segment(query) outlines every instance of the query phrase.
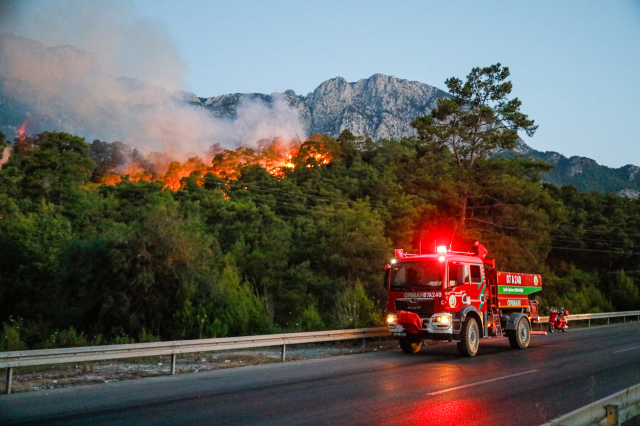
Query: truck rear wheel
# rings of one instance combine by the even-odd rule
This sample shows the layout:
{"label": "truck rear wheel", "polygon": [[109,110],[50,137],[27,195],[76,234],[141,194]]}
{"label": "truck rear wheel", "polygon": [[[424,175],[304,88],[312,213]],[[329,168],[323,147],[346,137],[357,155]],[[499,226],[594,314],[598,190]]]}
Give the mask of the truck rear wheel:
{"label": "truck rear wheel", "polygon": [[404,353],[414,354],[420,351],[422,344],[422,340],[420,339],[409,337],[399,337],[399,343],[401,348]]}
{"label": "truck rear wheel", "polygon": [[468,317],[462,325],[460,335],[460,342],[457,343],[458,350],[461,355],[472,357],[476,355],[479,345],[479,340],[480,336],[477,322],[473,317]]}
{"label": "truck rear wheel", "polygon": [[516,330],[509,330],[507,334],[508,336],[511,347],[515,349],[524,349],[528,347],[530,340],[530,329],[529,324],[525,317],[521,317],[518,321],[516,328]]}

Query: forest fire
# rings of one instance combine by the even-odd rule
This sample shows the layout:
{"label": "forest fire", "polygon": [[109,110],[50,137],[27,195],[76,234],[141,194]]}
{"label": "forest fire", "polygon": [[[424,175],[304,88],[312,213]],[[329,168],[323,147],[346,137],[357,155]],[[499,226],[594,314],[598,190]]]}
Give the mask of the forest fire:
{"label": "forest fire", "polygon": [[165,188],[175,191],[184,186],[182,179],[193,175],[200,186],[204,184],[204,174],[211,173],[223,178],[234,179],[238,178],[241,168],[252,165],[259,165],[274,177],[281,178],[285,176],[287,171],[303,165],[309,168],[329,164],[332,159],[332,155],[322,137],[314,135],[304,142],[297,140],[285,143],[276,138],[272,140],[266,139],[258,141],[255,147],[242,146],[234,150],[229,150],[215,145],[201,157],[194,156],[183,162],[174,161],[168,156],[156,153],[148,155],[145,161],[134,161],[124,167],[119,167],[101,178],[100,182],[109,185],[115,185],[125,180],[134,182],[143,181],[157,181],[165,183]]}
{"label": "forest fire", "polygon": [[19,129],[18,134],[18,138],[19,140],[23,140],[25,138],[26,132],[26,127],[29,121],[25,120]]}

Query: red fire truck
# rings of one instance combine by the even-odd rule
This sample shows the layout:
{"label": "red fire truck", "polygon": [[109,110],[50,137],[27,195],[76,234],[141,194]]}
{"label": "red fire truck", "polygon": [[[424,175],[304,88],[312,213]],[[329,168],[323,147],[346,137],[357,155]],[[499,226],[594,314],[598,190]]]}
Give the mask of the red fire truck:
{"label": "red fire truck", "polygon": [[438,246],[435,254],[419,255],[406,254],[403,250],[396,250],[395,258],[385,268],[384,285],[388,292],[387,321],[390,333],[399,338],[400,346],[405,353],[415,353],[420,350],[423,340],[442,340],[457,343],[458,349],[462,355],[473,356],[478,352],[480,338],[507,337],[513,349],[523,349],[529,346],[530,334],[538,334],[531,331],[531,321],[538,319],[537,301],[529,299],[529,295],[541,290],[541,275],[497,271],[494,260],[482,260],[472,253],[451,252],[444,246]]}

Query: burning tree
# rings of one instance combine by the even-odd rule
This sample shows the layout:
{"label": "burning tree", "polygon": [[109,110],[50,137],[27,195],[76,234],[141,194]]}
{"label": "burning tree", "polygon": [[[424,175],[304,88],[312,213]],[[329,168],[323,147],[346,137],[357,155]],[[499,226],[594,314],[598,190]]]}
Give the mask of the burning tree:
{"label": "burning tree", "polygon": [[[298,165],[313,167],[329,164],[332,157],[331,149],[320,135],[314,135],[303,143],[298,140],[285,142],[278,138],[258,140],[255,147],[241,146],[234,150],[225,149],[216,144],[203,156],[209,160],[194,156],[183,162],[172,160],[170,155],[155,153],[142,157],[140,153],[119,142],[115,142],[109,146],[106,142],[96,141],[92,144],[92,156],[96,156],[99,166],[94,175],[98,177],[98,182],[109,185],[116,185],[124,179],[135,182],[142,180],[163,182],[167,188],[175,191],[184,186],[182,179],[190,176],[195,172],[202,177],[209,172],[226,179],[237,179],[242,168],[251,165],[259,165],[274,177],[283,178],[288,170],[293,170]],[[201,187],[205,182],[201,177],[197,182]]]}

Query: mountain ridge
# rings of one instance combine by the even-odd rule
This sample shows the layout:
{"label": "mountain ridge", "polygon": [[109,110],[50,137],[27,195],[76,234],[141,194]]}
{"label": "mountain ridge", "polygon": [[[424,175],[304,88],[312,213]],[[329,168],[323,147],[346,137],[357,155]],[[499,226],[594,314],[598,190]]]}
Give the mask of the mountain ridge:
{"label": "mountain ridge", "polygon": [[[144,134],[164,140],[168,122],[183,124],[188,120],[176,120],[171,111],[185,113],[192,119],[206,118],[207,114],[192,114],[161,101],[167,99],[203,109],[215,117],[234,119],[244,99],[258,100],[268,106],[289,106],[296,109],[290,128],[300,128],[308,135],[319,133],[336,137],[347,128],[355,134],[375,139],[398,139],[417,135],[410,123],[416,118],[430,113],[439,99],[450,95],[436,86],[379,73],[352,83],[339,76],[325,81],[306,95],[298,95],[292,90],[273,94],[250,93],[227,94],[206,98],[187,92],[168,92],[160,87],[134,79],[111,76],[98,68],[96,60],[90,53],[69,46],[47,47],[36,41],[5,33],[1,34],[0,65],[0,129],[10,138],[18,134],[18,129],[28,121],[30,131],[66,131],[90,138],[95,137],[117,140],[123,135],[123,125],[130,135]],[[520,141],[515,150],[496,154],[508,157],[518,155],[545,160],[557,166],[542,178],[548,182],[574,185],[583,191],[615,192],[635,198],[640,192],[640,178],[637,166],[629,165],[616,169],[603,166],[588,158],[575,156],[567,158],[556,152],[540,152]],[[25,75],[19,61],[41,64],[36,70],[46,69],[52,72],[42,74],[49,80],[43,80],[33,73]],[[179,130],[165,137],[174,139],[182,134]],[[278,121],[278,116],[266,118]],[[159,133],[157,127],[163,127],[164,131]]]}
{"label": "mountain ridge", "polygon": [[629,198],[638,198],[640,194],[640,167],[630,164],[617,168],[612,168],[599,164],[594,160],[586,157],[578,156],[567,157],[555,151],[538,151],[521,142],[514,152],[501,152],[497,155],[511,158],[518,154],[525,158],[538,159],[554,164],[554,168],[550,172],[542,174],[543,181],[559,185],[572,185],[584,192],[594,191],[603,192],[614,192]]}
{"label": "mountain ridge", "polygon": [[[320,133],[336,137],[346,128],[356,135],[380,139],[397,139],[417,135],[410,123],[417,117],[429,114],[439,97],[451,96],[442,90],[424,83],[402,79],[382,74],[375,74],[368,78],[349,83],[342,76],[327,80],[305,96],[298,95],[292,90],[268,95],[256,93],[244,94],[238,93],[205,98],[192,97],[215,115],[234,116],[235,107],[242,97],[259,98],[268,103],[273,102],[273,97],[284,96],[289,105],[297,109],[307,134]],[[594,160],[579,156],[567,157],[555,151],[542,152],[528,146],[522,139],[513,151],[503,151],[495,154],[510,158],[519,154],[526,158],[539,159],[552,163],[555,167],[551,172],[543,174],[543,181],[559,185],[573,185],[582,191],[614,192],[633,199],[640,195],[640,167],[629,164],[619,168],[612,168],[599,164]]]}
{"label": "mountain ridge", "polygon": [[198,99],[201,104],[215,115],[233,117],[238,103],[243,96],[252,99],[259,98],[269,104],[275,96],[283,96],[290,106],[298,109],[300,119],[308,135],[315,133],[321,133],[336,137],[346,128],[356,134],[375,139],[398,138],[416,135],[410,124],[416,117],[427,114],[435,107],[438,98],[448,96],[446,92],[424,83],[402,79],[382,74],[374,74],[373,76],[350,83],[340,76],[324,81],[313,91],[304,96],[298,95],[292,90],[269,95],[257,93],[240,93],[220,95],[208,98],[203,102],[193,94],[187,95],[192,99]]}

